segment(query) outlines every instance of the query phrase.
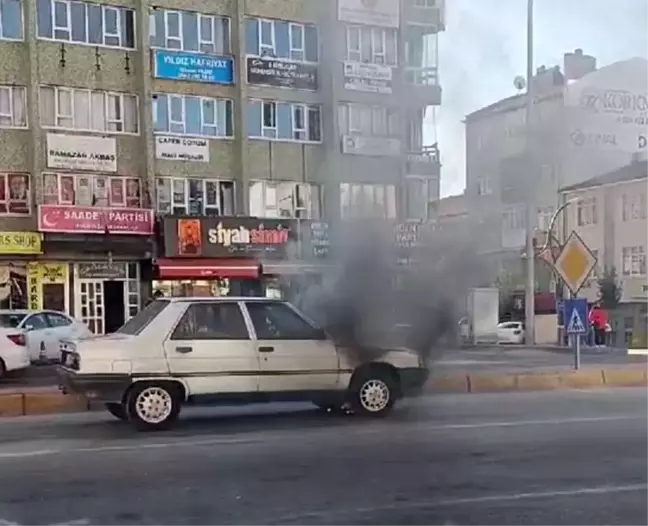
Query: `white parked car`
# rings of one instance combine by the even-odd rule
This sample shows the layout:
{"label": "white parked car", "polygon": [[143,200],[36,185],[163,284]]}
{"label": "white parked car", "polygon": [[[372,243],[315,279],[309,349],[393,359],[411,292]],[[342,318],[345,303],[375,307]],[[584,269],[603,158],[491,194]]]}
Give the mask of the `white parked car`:
{"label": "white parked car", "polygon": [[30,366],[30,358],[28,350],[25,344],[25,335],[22,330],[9,327],[0,326],[0,380],[5,376],[7,372],[14,371],[23,370]]}
{"label": "white parked car", "polygon": [[291,305],[282,301],[263,298],[170,298],[155,300],[113,334],[62,344],[59,372],[63,393],[81,393],[91,401],[103,402],[114,416],[131,422],[141,429],[164,428],[176,419],[183,403],[217,403],[309,400],[322,408],[337,408],[348,405],[356,413],[377,416],[387,414],[399,397],[419,393],[429,374],[422,358],[409,349],[377,350],[338,346],[325,333]]}
{"label": "white parked car", "polygon": [[60,357],[60,340],[65,339],[75,339],[90,336],[92,333],[84,323],[60,312],[45,310],[38,311],[20,310],[0,310],[0,327],[23,333],[24,339],[24,344],[28,351],[31,362],[50,361],[58,361]]}
{"label": "white parked car", "polygon": [[497,331],[498,340],[500,343],[517,344],[523,344],[525,340],[524,322],[506,322],[498,324]]}

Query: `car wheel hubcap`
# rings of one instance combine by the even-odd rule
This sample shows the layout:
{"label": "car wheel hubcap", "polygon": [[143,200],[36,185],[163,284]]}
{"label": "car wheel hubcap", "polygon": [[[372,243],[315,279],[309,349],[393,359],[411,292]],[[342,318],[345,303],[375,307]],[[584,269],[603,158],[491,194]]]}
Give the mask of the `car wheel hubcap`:
{"label": "car wheel hubcap", "polygon": [[388,386],[382,380],[372,379],[363,384],[360,390],[360,401],[363,408],[368,411],[373,412],[378,412],[384,410],[390,402],[390,391]]}
{"label": "car wheel hubcap", "polygon": [[136,413],[140,419],[147,423],[155,424],[162,422],[169,417],[172,409],[172,399],[169,393],[164,389],[157,387],[149,387],[141,392],[136,399]]}

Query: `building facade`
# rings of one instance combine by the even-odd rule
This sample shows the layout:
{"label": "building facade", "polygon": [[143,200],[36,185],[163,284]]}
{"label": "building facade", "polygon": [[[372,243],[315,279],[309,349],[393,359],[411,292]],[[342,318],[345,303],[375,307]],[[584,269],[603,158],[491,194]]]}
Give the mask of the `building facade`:
{"label": "building facade", "polygon": [[16,284],[4,300],[12,306],[49,307],[67,311],[83,320],[97,333],[110,332],[137,311],[156,285],[169,291],[252,292],[264,287],[259,278],[298,268],[311,245],[319,259],[325,251],[328,227],[345,218],[364,217],[393,221],[429,219],[439,192],[440,165],[437,145],[423,144],[423,120],[426,108],[442,103],[435,43],[444,26],[444,0],[336,0],[236,0],[135,1],[3,0],[0,21],[0,227],[7,241],[0,249],[8,284]]}

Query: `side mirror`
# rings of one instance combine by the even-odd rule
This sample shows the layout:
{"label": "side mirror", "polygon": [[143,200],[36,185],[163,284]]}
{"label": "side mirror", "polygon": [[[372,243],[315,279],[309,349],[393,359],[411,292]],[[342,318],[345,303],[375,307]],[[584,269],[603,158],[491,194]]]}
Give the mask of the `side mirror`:
{"label": "side mirror", "polygon": [[28,332],[33,330],[34,329],[33,325],[29,324],[28,324],[24,326],[24,330]]}

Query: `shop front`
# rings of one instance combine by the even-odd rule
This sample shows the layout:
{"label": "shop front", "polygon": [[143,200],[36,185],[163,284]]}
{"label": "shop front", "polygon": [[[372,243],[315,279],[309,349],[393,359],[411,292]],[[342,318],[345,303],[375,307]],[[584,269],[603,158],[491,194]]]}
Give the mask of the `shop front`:
{"label": "shop front", "polygon": [[326,223],[291,219],[266,219],[247,217],[166,217],[161,226],[160,253],[164,255],[156,260],[156,279],[153,286],[156,293],[171,296],[248,296],[285,297],[294,282],[306,275],[321,272],[322,262],[328,254],[328,232]]}
{"label": "shop front", "polygon": [[0,232],[0,309],[20,309],[31,308],[28,294],[28,269],[30,262],[39,257],[42,253],[41,234],[37,232]]}
{"label": "shop front", "polygon": [[[112,333],[140,310],[143,303],[142,298],[150,296],[151,262],[153,251],[153,211],[149,209],[129,209],[49,205],[40,205],[39,210],[39,228],[43,237],[43,248],[48,260],[57,261],[56,266],[39,262],[29,275],[30,292],[34,284],[34,305],[38,302],[46,309],[57,298],[65,298],[64,310],[84,322],[96,334]],[[56,285],[62,289],[56,292]]]}

